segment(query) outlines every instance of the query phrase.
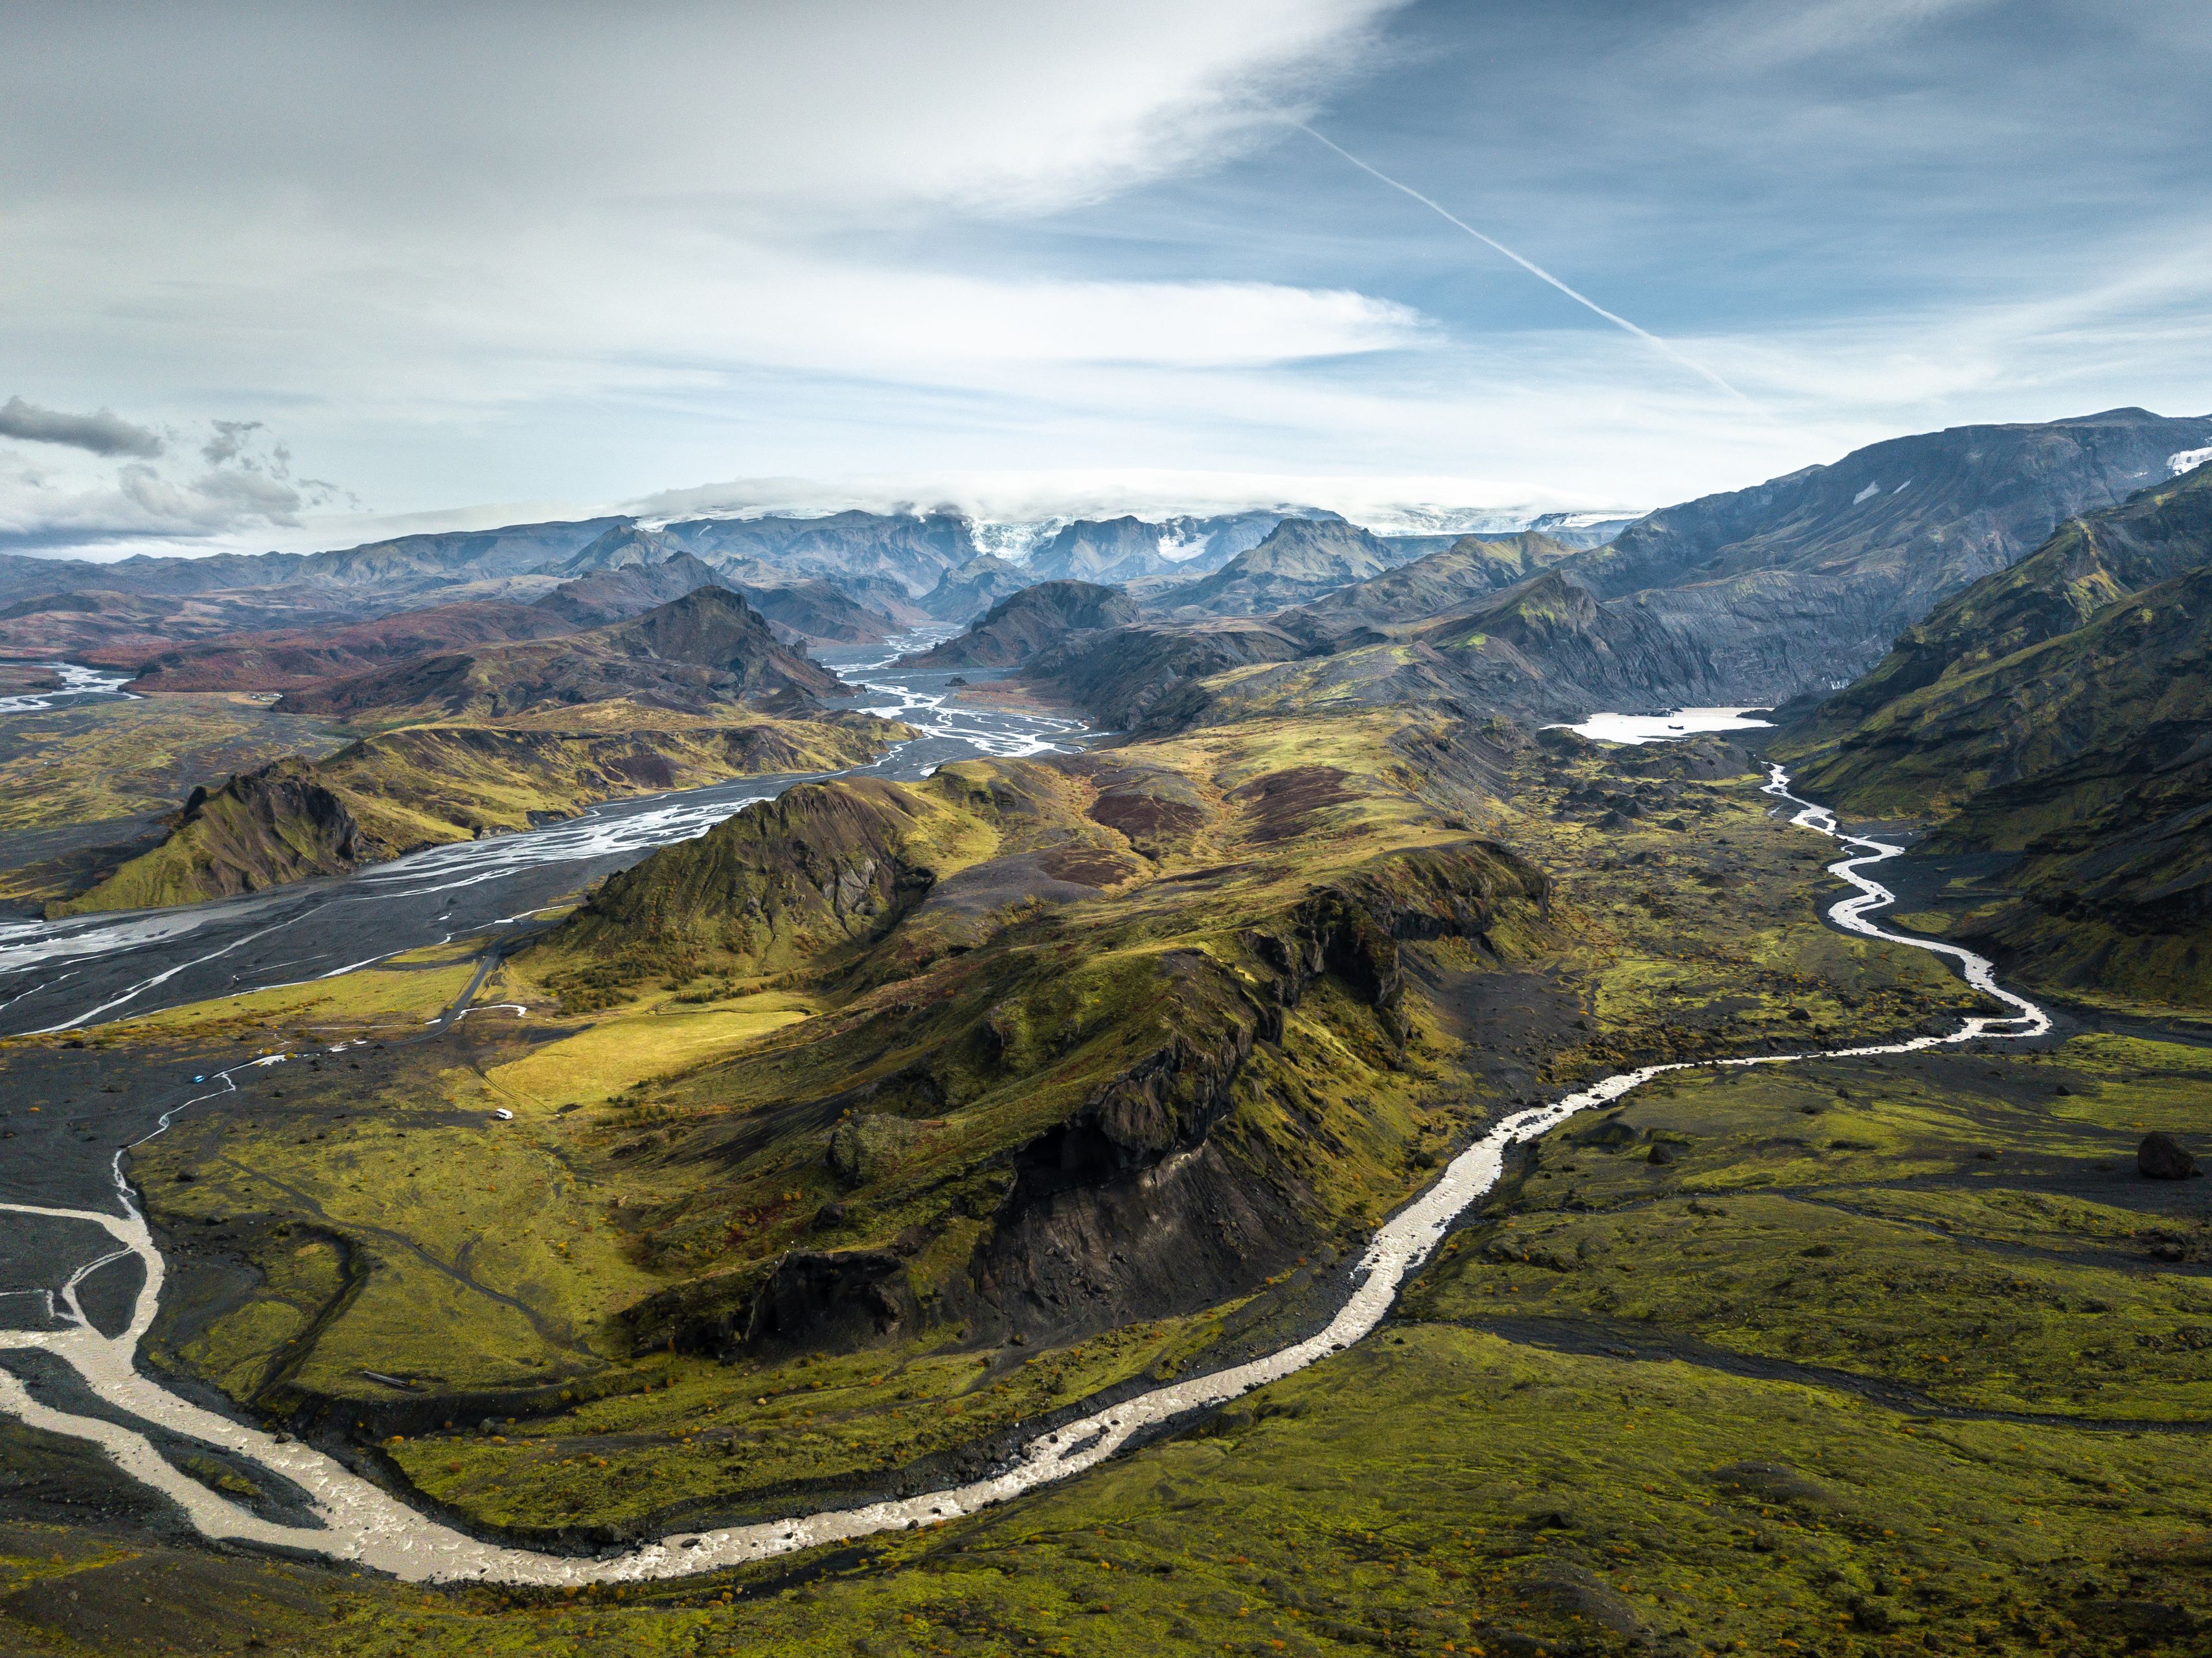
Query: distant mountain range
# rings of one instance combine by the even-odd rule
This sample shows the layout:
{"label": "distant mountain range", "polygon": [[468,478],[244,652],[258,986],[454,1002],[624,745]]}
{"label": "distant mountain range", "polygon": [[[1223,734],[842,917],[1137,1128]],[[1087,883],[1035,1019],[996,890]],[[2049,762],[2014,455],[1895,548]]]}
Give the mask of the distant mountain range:
{"label": "distant mountain range", "polygon": [[[925,621],[968,623],[1040,581],[1117,587],[1139,615],[1068,632],[1101,636],[1137,627],[1200,629],[1232,618],[1265,619],[1308,655],[1356,648],[1484,604],[1512,585],[1553,572],[1591,600],[1547,600],[1561,624],[1514,673],[1484,683],[1525,714],[1578,715],[1585,693],[1627,707],[1706,701],[1768,705],[1834,689],[1871,668],[1904,633],[1973,582],[2009,566],[2074,514],[2102,511],[2168,475],[2172,458],[2212,446],[2212,419],[2174,420],[2129,408],[2038,425],[1966,427],[1886,441],[1759,486],[1670,507],[1631,523],[1592,513],[1548,514],[1544,530],[1510,534],[1378,536],[1334,514],[1304,508],[1151,519],[1133,515],[1060,521],[1015,560],[982,549],[976,524],[953,512],[684,519],[658,525],[616,517],[399,538],[324,554],[125,560],[112,565],[0,556],[0,653],[149,667],[149,687],[303,689],[318,668],[343,677],[451,646],[525,645],[547,633],[547,616],[574,629],[605,626],[708,584],[740,592],[786,645],[878,642]],[[1157,686],[1113,683],[1114,664],[1074,669],[1076,641],[1030,632],[1004,666],[1051,653],[1058,684],[1082,683],[1119,709],[1154,702]],[[1219,641],[1186,649],[1124,651],[1127,674],[1212,658]],[[1900,644],[1925,670],[1946,648],[1933,634]]]}
{"label": "distant mountain range", "polygon": [[[1729,701],[1776,703],[1803,690],[1834,689],[1863,671],[1936,603],[2032,550],[2068,517],[2106,507],[2171,475],[2170,458],[2212,437],[2212,419],[2167,420],[2136,408],[2041,424],[1963,427],[1875,444],[1831,464],[1655,513],[1561,568],[1603,602],[1632,602],[1711,656],[1718,695]],[[1650,695],[1663,701],[1674,688],[1654,684]]]}

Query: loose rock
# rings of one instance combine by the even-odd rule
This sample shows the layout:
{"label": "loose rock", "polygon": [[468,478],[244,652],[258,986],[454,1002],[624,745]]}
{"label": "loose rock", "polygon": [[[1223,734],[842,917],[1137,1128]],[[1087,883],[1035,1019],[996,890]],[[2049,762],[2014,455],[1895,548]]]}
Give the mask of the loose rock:
{"label": "loose rock", "polygon": [[2172,1133],[2155,1130],[2145,1135],[2139,1145],[2136,1162],[2140,1174],[2145,1178],[2177,1180],[2195,1177],[2201,1173],[2195,1158]]}

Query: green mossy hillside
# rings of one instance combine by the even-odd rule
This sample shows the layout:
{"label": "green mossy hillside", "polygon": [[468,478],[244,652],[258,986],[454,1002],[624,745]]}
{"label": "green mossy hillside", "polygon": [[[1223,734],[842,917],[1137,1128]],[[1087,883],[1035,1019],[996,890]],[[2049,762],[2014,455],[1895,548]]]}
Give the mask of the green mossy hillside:
{"label": "green mossy hillside", "polygon": [[161,843],[80,896],[49,906],[54,915],[195,902],[353,868],[426,846],[519,830],[623,795],[701,786],[736,776],[833,768],[874,759],[908,729],[862,714],[803,720],[696,718],[617,702],[505,724],[408,726],[359,740],[317,762],[291,756],[192,793]]}

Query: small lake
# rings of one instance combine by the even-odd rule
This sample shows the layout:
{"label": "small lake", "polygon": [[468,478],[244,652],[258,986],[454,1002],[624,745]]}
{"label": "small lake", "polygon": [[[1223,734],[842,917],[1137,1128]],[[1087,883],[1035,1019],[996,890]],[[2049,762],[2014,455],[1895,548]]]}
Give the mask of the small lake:
{"label": "small lake", "polygon": [[1771,721],[1747,716],[1765,711],[1751,708],[1686,708],[1665,714],[1595,714],[1582,722],[1564,726],[1595,741],[1632,745],[1678,740],[1704,732],[1771,728]]}

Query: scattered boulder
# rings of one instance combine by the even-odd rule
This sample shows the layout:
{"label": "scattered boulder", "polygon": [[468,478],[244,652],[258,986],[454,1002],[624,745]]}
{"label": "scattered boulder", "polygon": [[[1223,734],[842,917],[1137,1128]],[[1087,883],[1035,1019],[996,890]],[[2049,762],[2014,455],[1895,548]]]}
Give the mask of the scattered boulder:
{"label": "scattered boulder", "polygon": [[2141,1176],[2152,1179],[2181,1180],[2197,1176],[2202,1174],[2196,1159],[2171,1133],[2154,1131],[2144,1136],[2136,1152],[2136,1165]]}
{"label": "scattered boulder", "polygon": [[1647,1155],[1648,1163],[1654,1165],[1670,1165],[1676,1162],[1676,1155],[1673,1148],[1663,1141],[1653,1142]]}

